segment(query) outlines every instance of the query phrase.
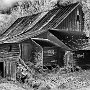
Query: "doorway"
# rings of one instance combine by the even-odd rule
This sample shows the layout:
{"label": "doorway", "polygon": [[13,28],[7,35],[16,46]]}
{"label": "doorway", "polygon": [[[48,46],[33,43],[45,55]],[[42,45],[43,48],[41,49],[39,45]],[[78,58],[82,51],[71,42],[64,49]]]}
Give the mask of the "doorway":
{"label": "doorway", "polygon": [[3,77],[4,77],[4,62],[0,62],[0,76]]}
{"label": "doorway", "polygon": [[22,43],[21,46],[21,57],[25,62],[32,61],[32,52],[33,48],[31,43]]}

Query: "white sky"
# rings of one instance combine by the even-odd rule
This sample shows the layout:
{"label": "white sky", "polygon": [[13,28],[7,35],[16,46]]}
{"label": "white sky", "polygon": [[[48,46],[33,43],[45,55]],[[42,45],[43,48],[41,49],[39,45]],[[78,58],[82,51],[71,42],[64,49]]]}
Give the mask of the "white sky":
{"label": "white sky", "polygon": [[[0,9],[5,9],[12,6],[15,2],[20,1],[26,1],[24,0],[0,0]],[[87,6],[90,7],[90,0],[87,0]],[[57,2],[57,0],[47,0],[45,1],[50,1]],[[62,0],[60,1],[64,1],[64,2],[69,0]],[[32,1],[34,0],[29,0]],[[42,0],[40,0],[40,1],[41,1]]]}
{"label": "white sky", "polygon": [[[15,2],[20,1],[26,1],[24,0],[0,0],[0,9],[4,9],[12,6]],[[56,3],[57,0],[48,0],[50,1],[55,1]],[[33,3],[33,0],[29,0],[32,1]],[[49,1],[47,0],[45,0],[47,1]]]}
{"label": "white sky", "polygon": [[87,0],[87,5],[90,9],[90,0]]}
{"label": "white sky", "polygon": [[22,0],[0,0],[0,9],[4,9],[12,6],[15,2],[20,1],[24,1]]}

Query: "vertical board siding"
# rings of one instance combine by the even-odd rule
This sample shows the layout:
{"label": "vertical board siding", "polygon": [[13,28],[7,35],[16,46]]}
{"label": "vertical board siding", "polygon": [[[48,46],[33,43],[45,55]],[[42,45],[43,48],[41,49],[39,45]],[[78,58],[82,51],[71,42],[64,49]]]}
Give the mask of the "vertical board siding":
{"label": "vertical board siding", "polygon": [[11,78],[12,80],[16,80],[16,63],[15,62],[11,62]]}
{"label": "vertical board siding", "polygon": [[20,55],[22,55],[19,57],[23,58],[21,59],[25,61],[24,62],[32,61],[33,59],[33,52],[34,48],[33,43],[31,39],[29,39],[22,41],[20,44],[21,51]]}
{"label": "vertical board siding", "polygon": [[74,17],[75,17],[74,19],[73,17],[73,25],[74,31],[76,30],[76,11],[75,9],[74,14],[73,16]]}
{"label": "vertical board siding", "polygon": [[16,80],[16,65],[15,61],[10,61],[12,62],[6,61],[6,65],[5,70],[6,70],[5,75],[6,78],[10,80]]}
{"label": "vertical board siding", "polygon": [[82,33],[84,30],[84,14],[82,10],[82,8],[80,8],[80,16],[81,20],[80,18],[81,28]]}
{"label": "vertical board siding", "polygon": [[38,66],[41,67],[43,66],[43,58],[42,53],[43,55],[43,50],[41,49],[43,49],[37,42],[33,41],[33,45],[34,49],[33,48],[33,52],[32,56],[33,54],[32,58],[33,57],[31,62],[34,63],[34,64],[37,68]]}
{"label": "vertical board siding", "polygon": [[[14,43],[9,43],[5,44],[1,44],[0,47],[0,57],[4,59],[2,60],[4,63],[4,77],[5,77],[10,80],[10,79],[15,78],[13,79],[17,78],[15,76],[16,70],[15,72],[16,68],[15,65],[11,62],[15,61],[14,62],[18,61],[16,59],[19,55],[20,53],[19,44],[17,43],[18,44]],[[16,57],[16,58],[15,59],[15,57]],[[12,66],[12,64],[13,64],[13,65]]]}
{"label": "vertical board siding", "polygon": [[6,78],[10,79],[11,72],[10,69],[10,62],[8,61],[6,61]]}
{"label": "vertical board siding", "polygon": [[63,21],[64,22],[62,22],[55,28],[57,29],[66,30],[77,31],[77,25],[78,27],[77,22],[77,9],[79,9],[79,11],[80,15],[79,13],[80,17],[79,27],[79,31],[83,31],[84,23],[83,24],[84,21],[82,8],[79,6],[69,14]]}
{"label": "vertical board siding", "polygon": [[57,62],[60,67],[63,67],[64,65],[64,59],[65,51],[62,50],[58,48],[57,52],[58,50],[57,56],[58,54],[58,61]]}
{"label": "vertical board siding", "polygon": [[62,23],[61,21],[61,24],[57,26],[56,30],[57,29],[66,30],[70,30],[74,31],[75,29],[76,24],[75,21],[76,16],[75,18],[76,14],[75,16],[76,12],[75,14],[76,10],[75,12],[76,8],[71,14],[68,15],[70,16],[66,16],[68,17],[64,19]]}

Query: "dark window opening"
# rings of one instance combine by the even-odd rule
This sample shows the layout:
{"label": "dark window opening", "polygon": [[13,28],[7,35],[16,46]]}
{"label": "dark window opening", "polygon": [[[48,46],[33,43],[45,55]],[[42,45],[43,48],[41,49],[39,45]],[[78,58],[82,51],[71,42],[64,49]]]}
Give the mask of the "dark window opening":
{"label": "dark window opening", "polygon": [[77,20],[79,23],[80,19],[80,16],[78,14],[77,16]]}
{"label": "dark window opening", "polygon": [[11,52],[12,49],[12,45],[10,45],[8,51],[9,52]]}
{"label": "dark window opening", "polygon": [[4,62],[0,62],[0,77],[4,77]]}
{"label": "dark window opening", "polygon": [[48,66],[46,67],[50,70],[52,70],[52,66]]}

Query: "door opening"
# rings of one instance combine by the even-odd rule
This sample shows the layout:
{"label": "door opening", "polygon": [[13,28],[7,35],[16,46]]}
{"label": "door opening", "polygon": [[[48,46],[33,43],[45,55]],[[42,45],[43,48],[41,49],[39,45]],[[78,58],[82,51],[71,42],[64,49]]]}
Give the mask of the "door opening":
{"label": "door opening", "polygon": [[0,62],[0,76],[3,77],[4,77],[4,62]]}

